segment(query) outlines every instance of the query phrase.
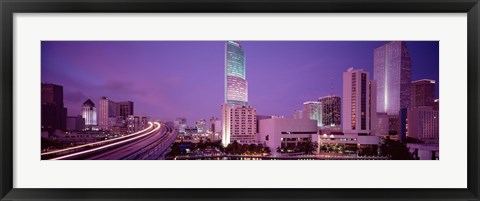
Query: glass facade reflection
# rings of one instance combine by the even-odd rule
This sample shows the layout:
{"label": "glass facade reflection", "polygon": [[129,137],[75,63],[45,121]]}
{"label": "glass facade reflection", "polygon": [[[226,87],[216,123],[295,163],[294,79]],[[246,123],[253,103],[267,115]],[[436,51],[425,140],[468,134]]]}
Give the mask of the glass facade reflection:
{"label": "glass facade reflection", "polygon": [[225,73],[225,103],[232,105],[248,105],[248,87],[245,75],[245,54],[243,49],[240,44],[229,40],[226,44]]}
{"label": "glass facade reflection", "polygon": [[410,85],[412,78],[412,69],[411,60],[405,42],[394,41],[374,49],[374,78],[377,82],[377,112],[384,112],[390,115],[398,115],[401,108],[407,108],[410,102]]}

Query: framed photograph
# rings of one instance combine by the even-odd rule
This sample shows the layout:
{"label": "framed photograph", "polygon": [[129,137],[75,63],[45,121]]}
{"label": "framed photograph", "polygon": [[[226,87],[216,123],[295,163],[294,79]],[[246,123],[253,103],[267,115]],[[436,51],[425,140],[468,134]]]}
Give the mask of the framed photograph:
{"label": "framed photograph", "polygon": [[479,8],[478,0],[390,1],[349,0],[332,2],[319,0],[309,1],[162,1],[39,1],[1,1],[2,27],[0,134],[1,200],[139,200],[281,200],[395,200],[479,200],[478,120]]}

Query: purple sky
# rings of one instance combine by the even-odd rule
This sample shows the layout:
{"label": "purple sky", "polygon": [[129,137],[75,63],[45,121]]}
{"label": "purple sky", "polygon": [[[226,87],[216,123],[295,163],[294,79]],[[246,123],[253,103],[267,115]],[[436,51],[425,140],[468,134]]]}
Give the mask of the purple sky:
{"label": "purple sky", "polygon": [[[43,41],[42,45],[41,70],[42,82],[58,84],[64,86],[64,101],[70,115],[80,115],[81,104],[89,97],[97,105],[101,96],[106,96],[115,101],[129,100],[134,102],[135,115],[147,115],[156,119],[173,120],[178,117],[186,117],[189,125],[201,118],[208,119],[212,116],[220,117],[220,106],[224,99],[224,41],[62,41]],[[316,99],[331,93],[331,82],[333,86],[333,94],[341,96],[342,73],[350,67],[362,68],[368,71],[373,79],[373,49],[387,42],[362,42],[346,41],[342,42],[312,41],[293,42],[285,41],[239,41],[246,53],[246,77],[249,87],[249,104],[257,108],[257,114],[268,115],[283,115],[291,118],[293,110],[302,108],[302,102]],[[437,80],[436,93],[438,98],[439,54],[439,42],[407,42],[413,65],[413,80],[426,78]]]}

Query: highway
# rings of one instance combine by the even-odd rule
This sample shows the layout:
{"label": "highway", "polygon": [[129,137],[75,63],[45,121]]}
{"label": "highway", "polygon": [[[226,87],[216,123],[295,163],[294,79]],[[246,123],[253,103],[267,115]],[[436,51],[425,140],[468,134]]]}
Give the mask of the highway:
{"label": "highway", "polygon": [[178,134],[178,131],[169,126],[155,122],[148,122],[149,126],[141,131],[120,137],[112,139],[69,148],[42,153],[42,160],[141,160],[139,159],[150,160],[161,159]]}

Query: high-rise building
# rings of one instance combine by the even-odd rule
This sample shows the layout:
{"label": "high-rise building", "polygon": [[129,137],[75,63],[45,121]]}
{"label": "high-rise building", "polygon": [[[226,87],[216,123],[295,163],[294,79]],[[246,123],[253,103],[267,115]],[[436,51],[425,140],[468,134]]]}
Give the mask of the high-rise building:
{"label": "high-rise building", "polygon": [[412,79],[412,67],[411,60],[405,42],[397,41],[393,41],[374,49],[374,78],[377,82],[377,112],[386,113],[389,115],[399,115],[400,109],[408,107],[410,102],[410,86]]}
{"label": "high-rise building", "polygon": [[367,135],[371,133],[370,126],[370,101],[369,103],[370,96],[369,77],[369,73],[361,69],[348,68],[347,72],[343,72],[343,79],[342,118],[342,126],[344,133],[353,134],[362,134]]}
{"label": "high-rise building", "polygon": [[115,122],[116,112],[116,103],[113,101],[104,96],[102,97],[101,97],[99,102],[98,121],[98,125],[100,130],[108,130],[110,125],[114,122]]}
{"label": "high-rise building", "polygon": [[419,139],[428,143],[439,143],[439,111],[434,109],[433,107],[423,106],[421,107],[409,107],[407,113],[407,131],[406,136],[412,138]]}
{"label": "high-rise building", "polygon": [[303,115],[304,119],[309,119],[317,121],[317,125],[318,127],[322,127],[323,126],[322,115],[322,103],[317,101],[308,101],[303,103],[304,107]]}
{"label": "high-rise building", "polygon": [[377,110],[377,106],[376,102],[377,98],[376,91],[376,80],[370,80],[369,83],[369,92],[370,90],[369,103],[370,107],[369,114],[370,118],[369,119],[369,125],[371,132],[371,134],[376,135],[378,134],[378,129]]}
{"label": "high-rise building", "polygon": [[430,106],[434,106],[435,94],[435,82],[434,80],[424,79],[420,79],[422,80],[417,80],[412,82],[411,85],[411,101],[410,106],[413,107]]}
{"label": "high-rise building", "polygon": [[256,109],[248,105],[248,86],[246,78],[245,57],[245,53],[242,47],[239,43],[231,41],[227,41],[225,45],[225,98],[224,103],[222,106],[222,145],[227,146],[230,142],[235,140],[240,143],[249,143],[255,141],[256,137]]}
{"label": "high-rise building", "polygon": [[97,125],[97,113],[95,105],[90,99],[89,99],[85,101],[82,106],[82,116],[85,120],[85,128],[88,130],[95,130],[98,128]]}
{"label": "high-rise building", "polygon": [[52,84],[41,83],[41,130],[48,130],[52,131],[57,129],[62,130],[66,130],[66,122],[67,110],[64,106],[63,99],[63,86]]}
{"label": "high-rise building", "polygon": [[116,115],[120,116],[121,117],[125,120],[129,115],[133,115],[134,113],[134,105],[132,101],[121,101],[123,102],[118,102],[116,106]]}
{"label": "high-rise building", "polygon": [[420,79],[422,80],[413,81],[411,84],[411,103],[409,108],[405,112],[406,119],[401,119],[407,122],[401,128],[406,132],[404,133],[407,137],[419,139],[426,142],[433,143],[438,143],[439,135],[439,120],[438,103],[438,99],[435,99],[435,81],[427,79]]}
{"label": "high-rise building", "polygon": [[229,40],[226,44],[225,65],[225,103],[232,105],[232,104],[239,105],[248,105],[248,85],[246,79],[245,58],[245,54],[243,49],[240,44]]}
{"label": "high-rise building", "polygon": [[319,102],[321,103],[321,118],[322,124],[323,126],[334,127],[340,127],[341,123],[341,98],[338,96],[332,95],[331,95],[319,98]]}
{"label": "high-rise building", "polygon": [[222,112],[223,124],[222,129],[223,133],[222,140],[222,144],[225,146],[231,142],[236,141],[242,144],[255,143],[257,138],[256,135],[257,126],[256,113],[256,109],[250,106],[246,105],[237,105],[231,106],[227,104],[222,104]]}

